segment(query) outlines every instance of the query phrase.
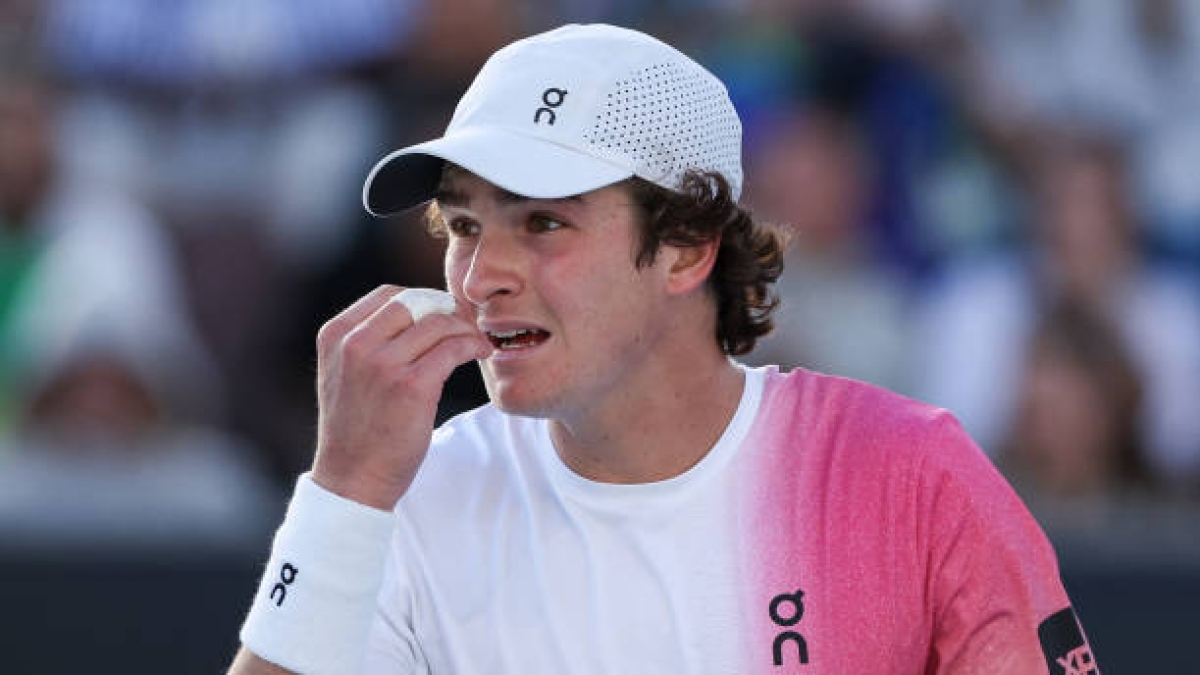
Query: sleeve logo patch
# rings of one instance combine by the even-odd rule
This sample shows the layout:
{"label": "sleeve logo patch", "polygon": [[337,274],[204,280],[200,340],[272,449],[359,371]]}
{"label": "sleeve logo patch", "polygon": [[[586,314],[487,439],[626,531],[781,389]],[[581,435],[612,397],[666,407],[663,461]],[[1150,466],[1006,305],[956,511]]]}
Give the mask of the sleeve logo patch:
{"label": "sleeve logo patch", "polygon": [[1073,610],[1069,606],[1049,617],[1040,624],[1038,631],[1039,638],[1051,675],[1099,675],[1099,670],[1090,647],[1082,633]]}

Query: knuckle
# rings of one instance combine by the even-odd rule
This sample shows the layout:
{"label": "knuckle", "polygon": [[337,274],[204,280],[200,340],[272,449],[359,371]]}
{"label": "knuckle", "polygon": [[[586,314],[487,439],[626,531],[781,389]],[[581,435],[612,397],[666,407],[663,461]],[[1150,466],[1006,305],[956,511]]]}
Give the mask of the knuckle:
{"label": "knuckle", "polygon": [[390,388],[393,393],[402,393],[415,396],[419,398],[427,398],[440,394],[435,382],[431,382],[427,375],[428,368],[423,364],[398,369],[390,378]]}
{"label": "knuckle", "polygon": [[362,373],[372,381],[377,382],[380,387],[390,390],[399,389],[403,389],[404,374],[400,371],[381,360],[371,360],[364,364]]}
{"label": "knuckle", "polygon": [[435,364],[425,363],[413,369],[409,376],[408,386],[414,391],[419,392],[426,397],[440,396],[441,388],[449,372],[443,373],[443,369]]}
{"label": "knuckle", "polygon": [[340,341],[340,350],[346,358],[356,361],[360,361],[366,358],[370,353],[370,347],[365,333],[356,330],[351,332],[343,337]]}
{"label": "knuckle", "polygon": [[319,352],[326,353],[336,346],[341,339],[343,331],[343,327],[340,321],[336,318],[327,321],[320,327],[317,333],[316,341]]}
{"label": "knuckle", "polygon": [[391,284],[384,284],[377,287],[371,294],[374,301],[381,303],[385,303],[403,290],[403,287]]}

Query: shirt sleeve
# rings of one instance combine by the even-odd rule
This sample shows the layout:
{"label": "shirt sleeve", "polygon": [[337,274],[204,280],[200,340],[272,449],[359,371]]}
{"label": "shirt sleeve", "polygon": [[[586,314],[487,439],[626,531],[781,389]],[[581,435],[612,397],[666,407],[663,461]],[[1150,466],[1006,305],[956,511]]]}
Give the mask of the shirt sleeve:
{"label": "shirt sleeve", "polygon": [[925,489],[927,514],[933,526],[927,584],[932,602],[934,632],[928,672],[943,675],[965,675],[969,673],[1025,674],[1034,673],[1089,675],[1100,673],[1060,580],[1056,556],[1045,534],[1002,476],[950,415],[941,420],[941,434],[926,458],[922,479],[928,482]]}

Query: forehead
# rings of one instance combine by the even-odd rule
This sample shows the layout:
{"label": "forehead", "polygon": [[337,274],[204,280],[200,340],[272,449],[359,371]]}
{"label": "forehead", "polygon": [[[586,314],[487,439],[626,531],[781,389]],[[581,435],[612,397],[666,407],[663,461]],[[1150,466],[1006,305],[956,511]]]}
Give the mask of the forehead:
{"label": "forehead", "polygon": [[517,194],[500,187],[465,169],[448,163],[443,170],[434,198],[439,207],[452,207],[467,208],[487,202],[503,205],[517,205],[529,203],[550,203],[568,207],[584,207],[613,201],[614,196],[627,194],[623,184],[618,184],[607,186],[581,194],[555,198],[535,198]]}

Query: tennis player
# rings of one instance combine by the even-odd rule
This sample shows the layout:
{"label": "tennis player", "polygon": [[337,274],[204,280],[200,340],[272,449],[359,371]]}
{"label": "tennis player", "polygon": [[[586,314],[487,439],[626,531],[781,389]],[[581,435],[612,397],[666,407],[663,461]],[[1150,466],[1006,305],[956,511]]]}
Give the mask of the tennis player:
{"label": "tennis player", "polygon": [[[380,287],[325,324],[318,337],[319,431],[314,469],[301,477],[241,635],[243,645],[231,673],[886,673],[1097,673],[1097,665],[1059,579],[1055,554],[1034,519],[950,414],[868,385],[804,370],[751,369],[734,361],[771,328],[772,284],[781,271],[781,240],[737,203],[742,185],[740,123],[722,84],[693,60],[646,34],[604,25],[568,26],[516,42],[492,55],[460,102],[443,137],[389,154],[372,169],[363,191],[366,209],[381,216],[427,203],[430,226],[447,240],[444,276],[454,304],[428,314],[393,299],[400,288]],[[481,365],[491,403],[432,429],[442,383],[456,366],[473,359]]]}

